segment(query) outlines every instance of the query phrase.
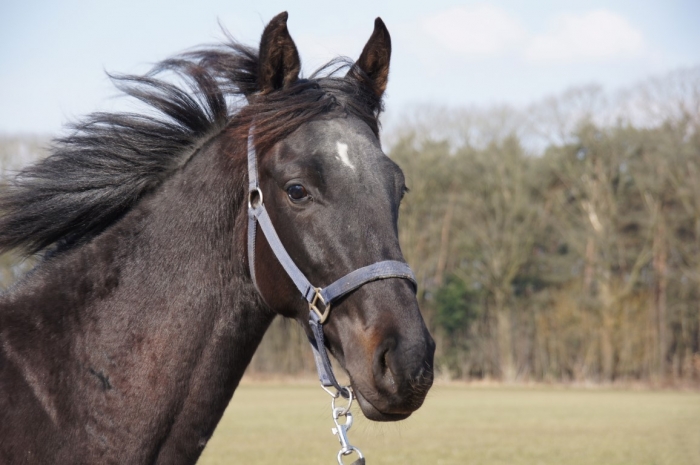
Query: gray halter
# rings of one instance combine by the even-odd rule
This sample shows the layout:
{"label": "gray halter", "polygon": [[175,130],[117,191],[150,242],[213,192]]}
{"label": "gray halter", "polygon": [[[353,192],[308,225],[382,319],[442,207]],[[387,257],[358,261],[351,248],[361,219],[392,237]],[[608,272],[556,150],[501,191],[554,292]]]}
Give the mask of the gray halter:
{"label": "gray halter", "polygon": [[263,203],[263,194],[258,181],[257,163],[253,137],[253,127],[251,127],[248,137],[248,172],[249,184],[248,207],[248,259],[251,277],[255,286],[258,290],[255,273],[255,244],[257,224],[259,225],[273,252],[302,295],[309,302],[309,323],[315,338],[310,340],[320,381],[323,387],[335,387],[343,397],[348,397],[347,388],[340,386],[333,373],[331,364],[325,347],[322,325],[327,320],[332,302],[344,295],[371,281],[390,278],[400,278],[409,280],[416,286],[415,275],[406,263],[392,260],[382,261],[358,269],[351,272],[324,288],[314,287],[295,264],[280,241]]}

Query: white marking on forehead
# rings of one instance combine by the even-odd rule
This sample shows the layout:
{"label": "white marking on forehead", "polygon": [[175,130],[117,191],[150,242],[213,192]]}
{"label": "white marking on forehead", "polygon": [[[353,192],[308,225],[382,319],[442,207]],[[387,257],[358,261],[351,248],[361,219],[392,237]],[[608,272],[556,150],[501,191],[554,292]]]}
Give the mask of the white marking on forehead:
{"label": "white marking on forehead", "polygon": [[348,145],[344,143],[338,141],[337,144],[338,157],[343,163],[349,167],[354,171],[355,167],[350,161],[348,155]]}

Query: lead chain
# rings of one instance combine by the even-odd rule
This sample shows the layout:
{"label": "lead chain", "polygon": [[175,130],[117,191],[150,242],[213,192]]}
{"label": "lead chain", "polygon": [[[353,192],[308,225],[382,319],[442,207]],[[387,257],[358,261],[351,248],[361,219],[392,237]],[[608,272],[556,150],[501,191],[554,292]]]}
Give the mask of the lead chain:
{"label": "lead chain", "polygon": [[[352,465],[365,464],[364,456],[359,449],[350,444],[347,434],[353,423],[353,416],[350,410],[353,400],[352,388],[346,387],[349,393],[348,404],[344,407],[340,407],[336,406],[336,399],[340,398],[339,394],[332,397],[331,406],[332,412],[332,416],[335,427],[331,429],[333,435],[337,435],[340,443],[341,448],[337,455],[338,465],[344,465],[343,457],[356,453],[358,458]],[[345,422],[341,423],[341,417],[345,417]]]}

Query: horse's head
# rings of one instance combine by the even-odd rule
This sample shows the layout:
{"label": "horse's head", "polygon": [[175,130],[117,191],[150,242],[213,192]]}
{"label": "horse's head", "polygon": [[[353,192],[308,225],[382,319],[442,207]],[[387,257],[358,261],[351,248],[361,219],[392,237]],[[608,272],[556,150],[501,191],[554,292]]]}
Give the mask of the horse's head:
{"label": "horse's head", "polygon": [[[407,187],[401,169],[383,153],[377,135],[377,116],[387,81],[391,46],[388,32],[380,19],[375,22],[375,30],[358,60],[345,77],[304,80],[298,78],[300,66],[297,50],[286,28],[286,12],[270,21],[262,37],[257,87],[259,99],[276,99],[275,93],[299,100],[305,91],[329,101],[328,110],[305,120],[284,137],[260,152],[258,172],[265,205],[282,243],[297,266],[315,286],[325,286],[354,270],[384,260],[404,261],[398,239],[397,223],[400,203]],[[324,327],[328,347],[349,374],[353,389],[366,416],[372,420],[388,421],[406,418],[421,405],[432,382],[434,343],[421,317],[412,281],[404,279],[383,279],[368,282],[334,303]],[[255,263],[258,288],[266,303],[279,314],[298,319],[308,330],[309,307],[276,258],[264,236],[258,233]]]}

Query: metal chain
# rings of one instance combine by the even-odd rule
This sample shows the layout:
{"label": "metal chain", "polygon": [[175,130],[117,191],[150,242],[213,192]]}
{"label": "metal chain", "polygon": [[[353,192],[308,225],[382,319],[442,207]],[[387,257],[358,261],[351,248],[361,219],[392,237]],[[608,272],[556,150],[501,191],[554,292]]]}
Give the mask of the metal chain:
{"label": "metal chain", "polygon": [[[358,459],[352,464],[365,464],[364,457],[360,450],[354,446],[350,444],[347,434],[353,423],[353,416],[350,410],[354,399],[351,386],[344,387],[349,394],[347,406],[336,406],[336,400],[340,398],[340,393],[332,391],[323,386],[321,387],[332,396],[331,404],[332,416],[335,427],[331,429],[333,435],[337,435],[341,448],[337,456],[338,465],[344,465],[343,457],[348,456],[354,453],[358,454]],[[345,417],[345,423],[341,422],[341,417]]]}

